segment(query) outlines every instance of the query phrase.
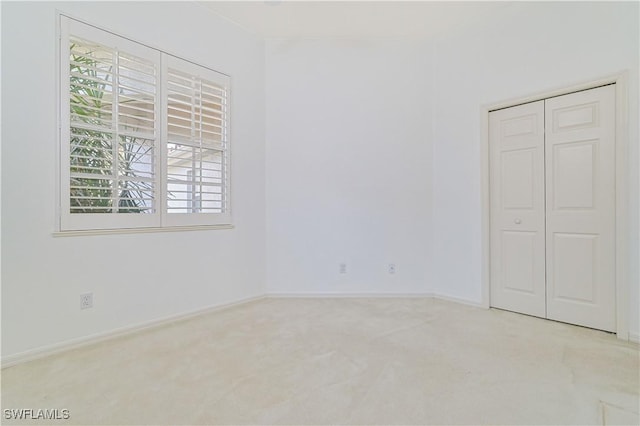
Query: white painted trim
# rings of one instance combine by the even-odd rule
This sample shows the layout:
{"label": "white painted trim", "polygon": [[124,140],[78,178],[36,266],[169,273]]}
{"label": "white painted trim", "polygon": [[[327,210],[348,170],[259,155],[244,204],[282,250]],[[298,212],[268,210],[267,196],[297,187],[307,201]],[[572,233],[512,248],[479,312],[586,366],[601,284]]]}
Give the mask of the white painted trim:
{"label": "white painted trim", "polygon": [[580,83],[570,86],[558,87],[539,93],[532,94],[521,97],[517,97],[489,104],[482,107],[484,108],[488,108],[488,111],[492,111],[505,108],[555,97],[590,89],[610,84],[617,84],[621,79],[625,79],[629,71],[622,71],[612,75],[606,76],[582,83]]}
{"label": "white painted trim", "polygon": [[[179,322],[203,315],[224,310],[265,299],[307,299],[372,298],[383,299],[388,298],[435,299],[484,309],[484,304],[456,297],[428,292],[422,293],[340,293],[332,292],[296,293],[283,293],[273,292],[257,296],[240,299],[232,302],[211,306],[181,314],[153,320],[129,326],[106,332],[78,338],[49,346],[41,347],[5,357],[1,361],[1,369],[8,368],[20,364],[106,341],[142,332],[151,329]],[[638,333],[629,332],[629,340],[636,343],[640,342],[640,337]]]}
{"label": "white painted trim", "polygon": [[629,332],[628,335],[628,340],[634,343],[640,344],[640,333],[634,332]]}
{"label": "white painted trim", "polygon": [[489,307],[484,305],[484,303],[461,298],[437,293],[433,295],[434,299],[456,303],[465,305],[484,309],[488,309]]}
{"label": "white painted trim", "polygon": [[616,307],[617,323],[616,331],[619,339],[628,340],[630,336],[629,331],[629,286],[628,277],[629,265],[628,260],[629,252],[628,237],[629,233],[628,220],[629,213],[628,192],[629,175],[628,170],[628,146],[629,142],[628,133],[629,122],[628,117],[628,73],[624,72],[616,77],[616,123],[615,127],[616,137],[615,145],[616,153],[616,175],[615,179],[616,191],[616,214],[615,218],[616,224]]}
{"label": "white painted trim", "polygon": [[432,298],[434,297],[433,293],[428,292],[424,293],[387,293],[373,292],[353,293],[331,292],[271,292],[266,293],[266,298]]}
{"label": "white painted trim", "polygon": [[481,144],[480,149],[481,177],[482,275],[482,306],[490,307],[490,221],[489,154],[489,112],[495,110],[541,100],[610,84],[616,84],[616,249],[616,331],[618,339],[627,340],[631,338],[628,329],[628,298],[629,292],[628,267],[628,166],[627,161],[628,143],[628,70],[568,87],[552,89],[548,91],[481,106]]}
{"label": "white painted trim", "polygon": [[62,143],[63,138],[62,133],[63,114],[62,101],[62,74],[61,43],[65,29],[63,32],[62,13],[56,9],[55,12],[55,26],[56,30],[55,47],[55,128],[56,142],[54,148],[55,160],[54,164],[55,174],[52,182],[55,196],[55,201],[54,222],[56,231],[61,229],[62,195],[61,197],[62,185],[62,176],[61,172],[62,166]]}
{"label": "white painted trim", "polygon": [[182,321],[206,314],[227,309],[259,300],[264,299],[266,295],[259,295],[221,304],[211,306],[167,317],[152,320],[130,326],[126,326],[118,329],[69,340],[59,343],[47,346],[40,347],[1,358],[1,364],[2,369],[71,350],[95,344],[100,342],[134,334],[150,329]]}
{"label": "white painted trim", "polygon": [[481,107],[481,144],[480,148],[481,174],[480,178],[481,192],[481,286],[481,305],[487,309],[490,309],[490,271],[491,267],[490,260],[490,219],[491,207],[490,192],[490,173],[489,158],[490,154],[489,143],[489,113],[490,109],[487,107]]}
{"label": "white painted trim", "polygon": [[197,225],[193,226],[177,226],[157,227],[135,228],[98,229],[92,230],[62,231],[52,232],[53,237],[69,237],[87,235],[99,235],[122,234],[147,233],[168,232],[195,231],[230,229],[234,229],[235,225]]}
{"label": "white painted trim", "polygon": [[282,298],[427,298],[441,300],[476,307],[485,308],[482,304],[477,302],[452,296],[445,295],[431,292],[409,293],[345,293],[332,292],[294,293],[289,293],[269,292],[265,297],[273,299]]}

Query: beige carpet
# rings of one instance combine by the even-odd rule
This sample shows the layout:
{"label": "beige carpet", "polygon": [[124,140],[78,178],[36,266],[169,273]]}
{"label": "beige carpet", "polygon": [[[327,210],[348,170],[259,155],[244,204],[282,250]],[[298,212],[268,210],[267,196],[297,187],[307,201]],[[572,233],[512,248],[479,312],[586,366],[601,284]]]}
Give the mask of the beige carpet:
{"label": "beige carpet", "polygon": [[[2,409],[68,409],[70,420],[29,421],[34,424],[485,424],[638,424],[639,398],[639,355],[637,345],[621,342],[611,334],[496,310],[485,310],[433,299],[266,299],[2,370]],[[7,420],[3,411],[3,424],[21,423]]]}

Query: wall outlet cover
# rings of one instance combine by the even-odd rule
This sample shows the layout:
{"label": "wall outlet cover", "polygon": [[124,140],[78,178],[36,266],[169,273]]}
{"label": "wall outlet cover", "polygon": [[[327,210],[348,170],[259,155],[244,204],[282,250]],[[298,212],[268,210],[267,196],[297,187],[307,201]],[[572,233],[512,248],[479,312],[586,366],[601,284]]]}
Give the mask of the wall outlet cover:
{"label": "wall outlet cover", "polygon": [[85,293],[80,295],[80,309],[88,309],[93,307],[93,294],[91,293]]}

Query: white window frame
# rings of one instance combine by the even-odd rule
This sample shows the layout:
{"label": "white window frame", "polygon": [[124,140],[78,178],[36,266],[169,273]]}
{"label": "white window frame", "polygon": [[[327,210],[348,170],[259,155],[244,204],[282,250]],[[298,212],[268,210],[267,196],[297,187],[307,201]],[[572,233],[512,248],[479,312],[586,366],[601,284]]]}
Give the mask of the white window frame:
{"label": "white window frame", "polygon": [[[58,226],[54,235],[75,235],[82,234],[169,231],[196,229],[215,229],[232,227],[230,183],[231,179],[230,166],[231,162],[229,109],[231,84],[230,77],[211,69],[137,42],[60,13],[59,18],[59,115],[59,134],[58,151],[59,155],[58,184]],[[151,61],[157,67],[156,94],[154,105],[155,124],[154,157],[154,184],[155,190],[154,213],[70,213],[70,112],[69,43],[71,35],[93,41]],[[223,213],[167,213],[167,136],[168,132],[166,82],[167,68],[169,64],[182,70],[204,78],[222,86],[226,94],[225,117],[225,134],[223,158]]]}

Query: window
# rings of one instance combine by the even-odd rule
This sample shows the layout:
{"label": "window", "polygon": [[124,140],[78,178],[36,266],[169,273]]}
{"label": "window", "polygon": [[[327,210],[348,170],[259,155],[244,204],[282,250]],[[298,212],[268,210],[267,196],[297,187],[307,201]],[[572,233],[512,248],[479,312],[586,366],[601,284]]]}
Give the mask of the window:
{"label": "window", "polygon": [[61,17],[61,205],[60,230],[84,230],[230,224],[228,102],[230,81],[227,76],[66,17]]}

